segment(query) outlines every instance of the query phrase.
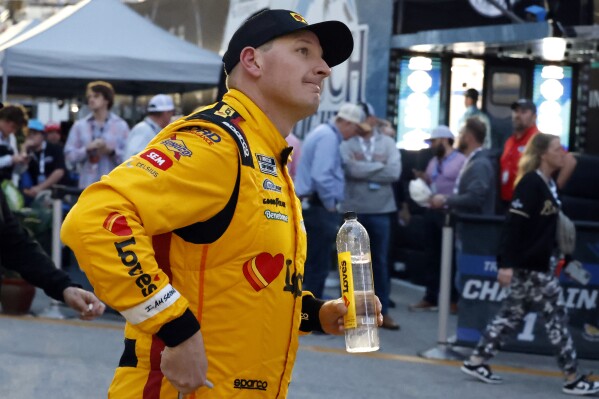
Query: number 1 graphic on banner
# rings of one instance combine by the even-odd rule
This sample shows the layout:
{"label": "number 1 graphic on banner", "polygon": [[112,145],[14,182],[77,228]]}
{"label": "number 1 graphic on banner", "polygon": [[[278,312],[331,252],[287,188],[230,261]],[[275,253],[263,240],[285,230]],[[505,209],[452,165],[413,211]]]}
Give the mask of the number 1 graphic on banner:
{"label": "number 1 graphic on banner", "polygon": [[522,332],[517,336],[518,340],[523,341],[534,341],[534,335],[533,333],[537,318],[537,313],[529,313],[523,318],[524,322],[524,327]]}

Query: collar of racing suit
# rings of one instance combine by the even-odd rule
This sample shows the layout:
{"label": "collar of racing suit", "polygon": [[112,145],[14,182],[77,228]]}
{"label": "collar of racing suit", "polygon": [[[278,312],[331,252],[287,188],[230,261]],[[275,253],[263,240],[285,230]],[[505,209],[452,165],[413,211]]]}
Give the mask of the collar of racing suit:
{"label": "collar of racing suit", "polygon": [[230,105],[245,121],[249,128],[244,130],[244,134],[250,135],[257,131],[263,138],[267,145],[272,151],[273,154],[279,154],[278,161],[283,165],[287,162],[289,155],[289,151],[285,151],[289,145],[271,121],[257,105],[247,96],[241,91],[234,89],[230,89],[223,97],[222,101]]}

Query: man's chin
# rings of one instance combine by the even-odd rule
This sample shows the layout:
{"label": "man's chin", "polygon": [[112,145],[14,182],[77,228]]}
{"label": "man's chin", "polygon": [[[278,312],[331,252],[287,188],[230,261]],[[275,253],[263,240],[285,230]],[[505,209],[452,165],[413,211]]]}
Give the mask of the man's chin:
{"label": "man's chin", "polygon": [[300,111],[303,115],[301,119],[305,118],[317,112],[320,104],[320,98],[318,98],[318,100],[314,102],[308,103],[307,103],[303,106],[297,108],[302,110]]}

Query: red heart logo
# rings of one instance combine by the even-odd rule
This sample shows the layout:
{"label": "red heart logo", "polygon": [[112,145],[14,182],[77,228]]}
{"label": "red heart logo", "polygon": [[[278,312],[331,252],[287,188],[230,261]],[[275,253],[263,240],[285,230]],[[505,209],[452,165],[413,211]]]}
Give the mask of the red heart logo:
{"label": "red heart logo", "polygon": [[243,271],[244,275],[252,287],[257,291],[266,288],[280,273],[284,264],[284,258],[283,254],[278,254],[274,256],[264,252],[253,258],[245,262],[243,266]]}
{"label": "red heart logo", "polygon": [[132,235],[132,229],[128,225],[126,218],[122,215],[117,212],[111,212],[106,218],[103,224],[104,228],[114,234],[120,236],[128,236]]}

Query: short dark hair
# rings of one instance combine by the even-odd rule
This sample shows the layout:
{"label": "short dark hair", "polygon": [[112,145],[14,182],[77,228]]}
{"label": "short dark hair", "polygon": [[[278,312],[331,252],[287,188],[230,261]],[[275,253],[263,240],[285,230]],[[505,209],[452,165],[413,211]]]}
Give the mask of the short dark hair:
{"label": "short dark hair", "polygon": [[110,83],[103,81],[96,81],[88,83],[86,93],[90,91],[101,94],[108,102],[108,109],[111,109],[114,103],[114,99],[115,93],[113,87]]}
{"label": "short dark hair", "polygon": [[472,134],[475,139],[479,144],[483,144],[486,136],[486,125],[477,117],[472,117],[467,119],[464,128],[465,129]]}
{"label": "short dark hair", "polygon": [[477,102],[479,97],[479,92],[475,89],[471,88],[467,90],[466,91],[464,95],[465,95],[465,97],[472,99],[475,103]]}
{"label": "short dark hair", "polygon": [[24,110],[22,106],[14,105],[9,105],[0,109],[0,120],[4,120],[15,123],[17,125],[17,129],[23,128],[27,123],[28,119]]}

